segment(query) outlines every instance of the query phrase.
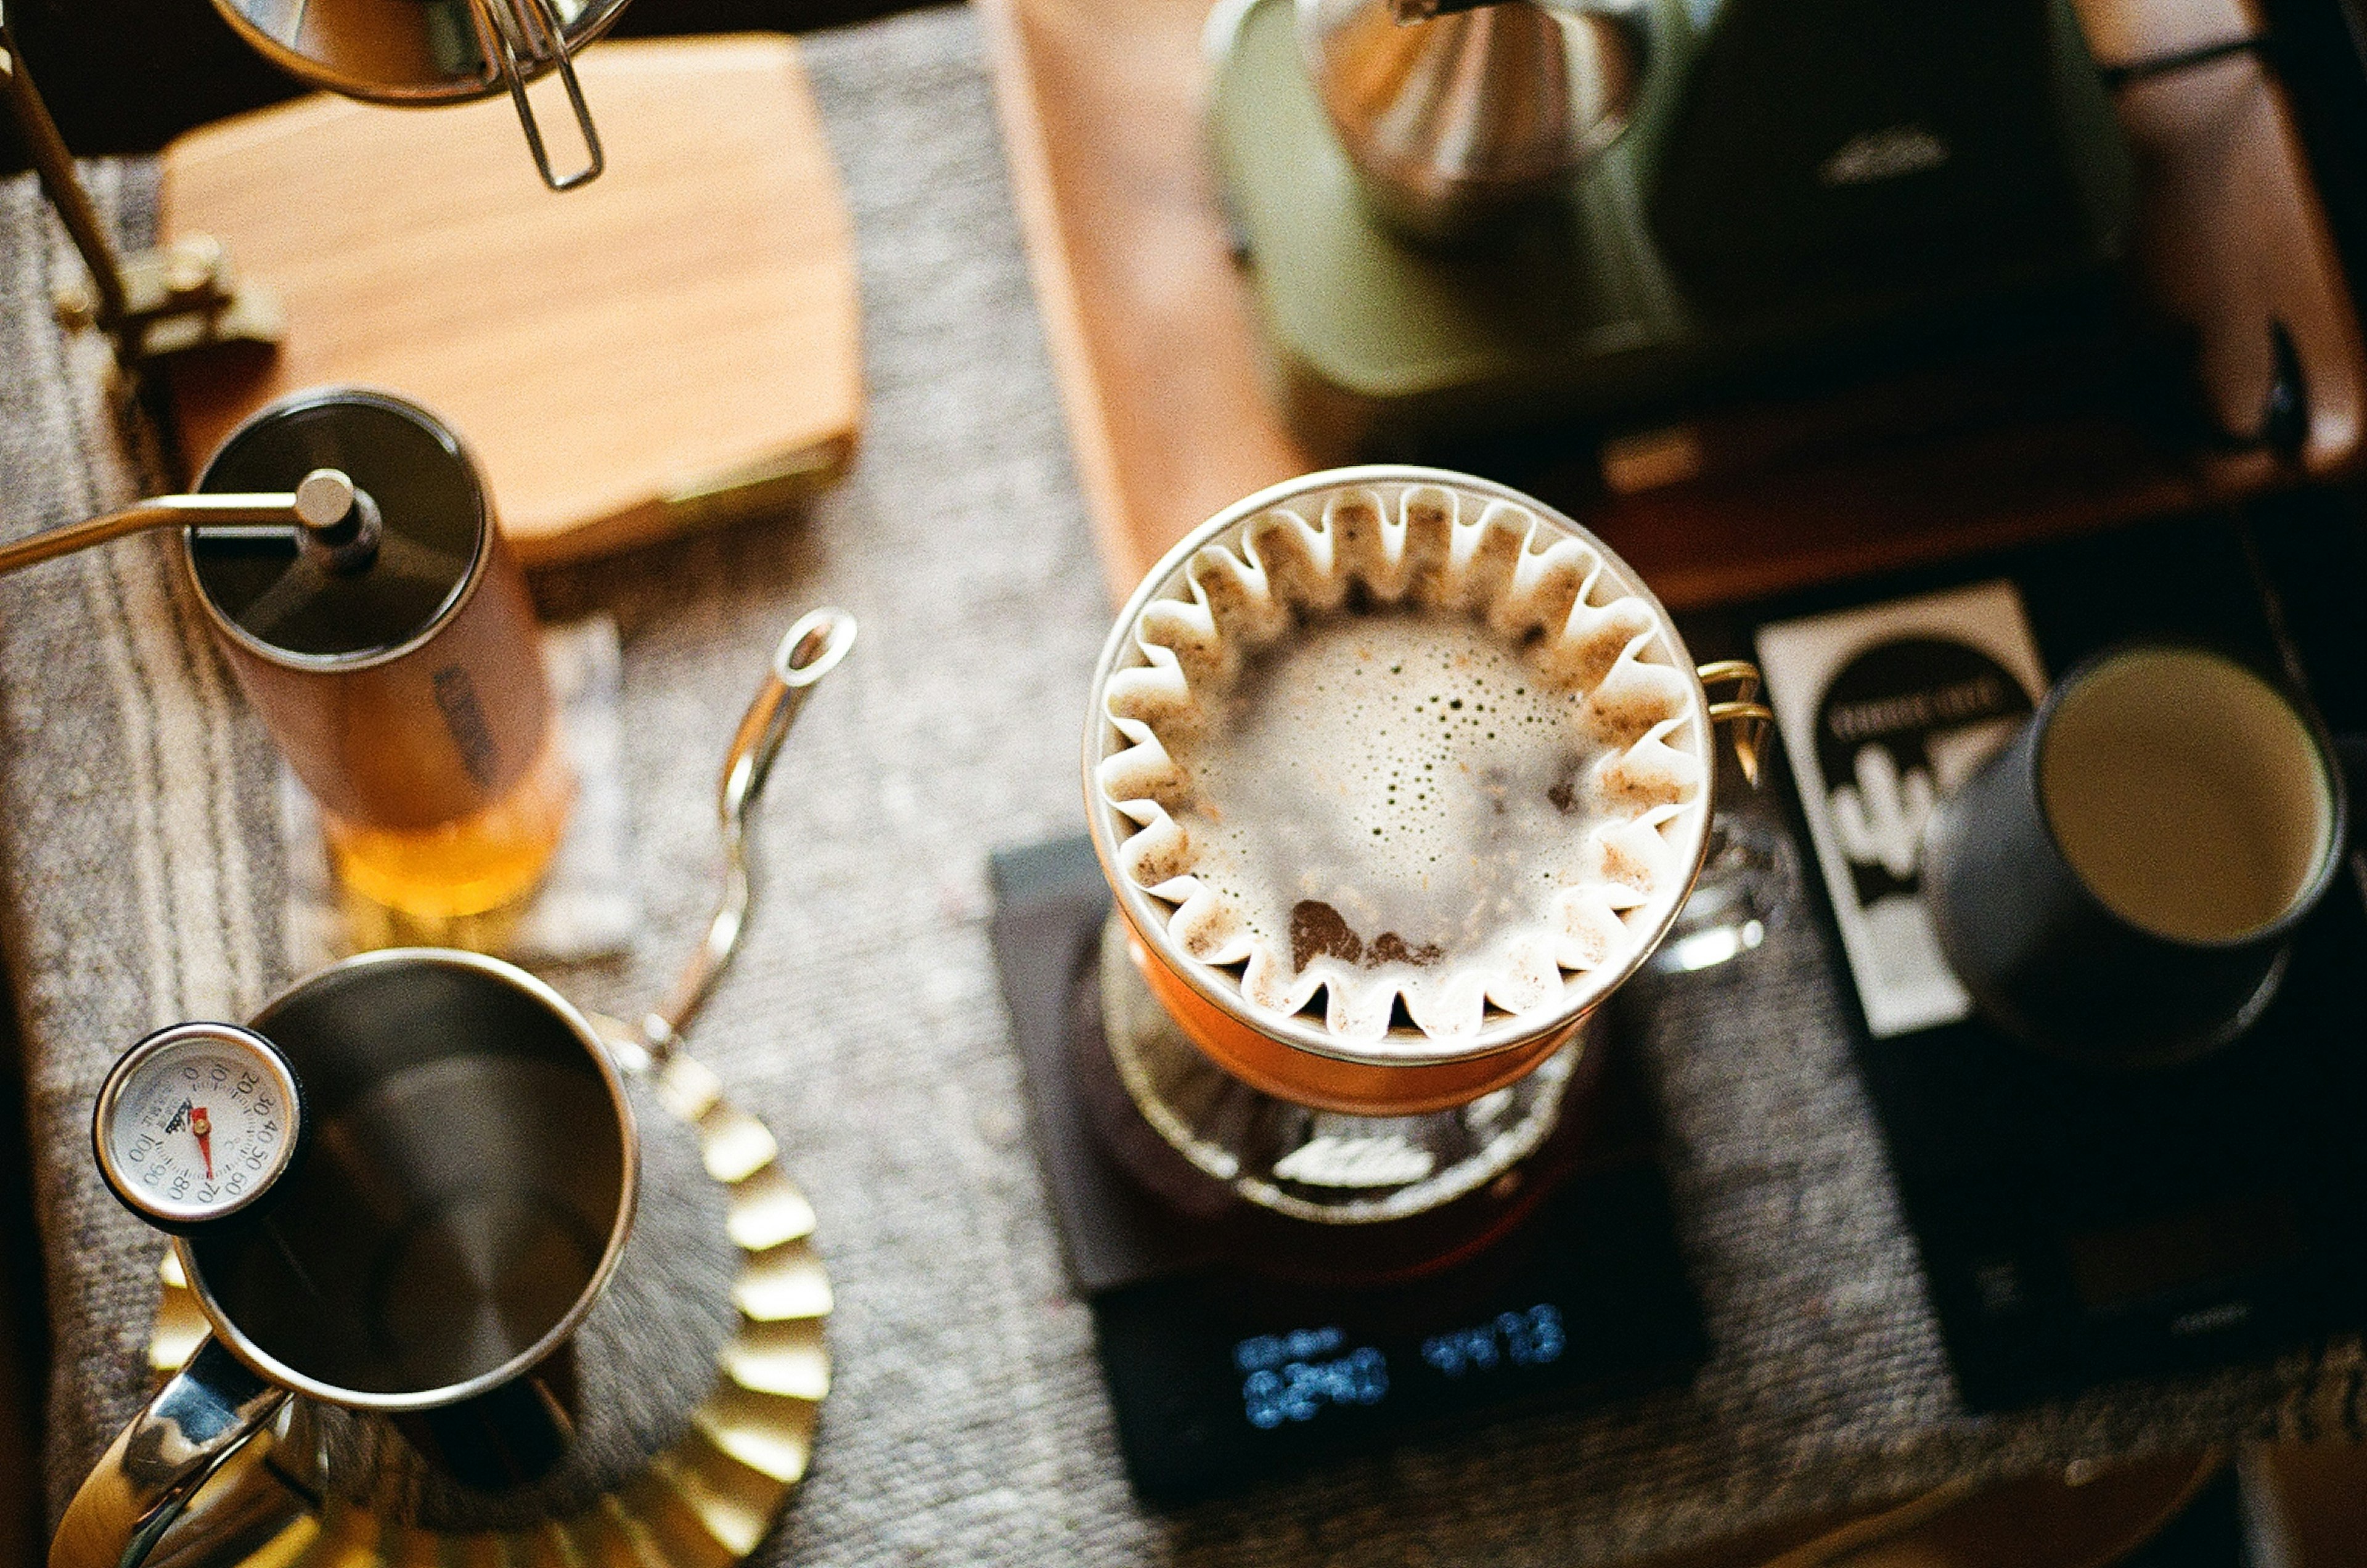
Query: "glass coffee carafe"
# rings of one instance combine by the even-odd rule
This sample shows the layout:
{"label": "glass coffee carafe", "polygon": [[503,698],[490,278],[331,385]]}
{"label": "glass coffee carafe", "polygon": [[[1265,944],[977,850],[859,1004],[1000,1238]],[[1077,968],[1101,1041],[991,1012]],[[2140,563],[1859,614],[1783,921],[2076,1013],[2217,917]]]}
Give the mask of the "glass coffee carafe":
{"label": "glass coffee carafe", "polygon": [[[1091,691],[1084,749],[1085,816],[1115,905],[1100,950],[1100,1036],[1073,1063],[1102,1144],[1136,1179],[1187,1213],[1250,1208],[1331,1228],[1349,1258],[1383,1257],[1383,1230],[1461,1244],[1541,1186],[1522,1177],[1565,1132],[1580,1134],[1606,1049],[1594,1026],[1603,1002],[1677,933],[1728,944],[1692,949],[1679,967],[1701,967],[1749,947],[1757,935],[1706,921],[1749,919],[1747,891],[1725,886],[1692,922],[1681,918],[1714,860],[1721,881],[1734,873],[1735,840],[1720,832],[1716,731],[1728,730],[1743,774],[1755,783],[1758,740],[1771,716],[1748,662],[1696,663],[1665,607],[1608,547],[1559,512],[1504,486],[1447,470],[1379,464],[1311,474],[1245,498],[1187,535],[1146,577],[1111,631]],[[1454,872],[1426,868],[1484,853],[1502,889],[1552,884],[1553,940],[1553,969],[1532,983],[1505,967],[1474,987],[1450,979],[1460,955],[1439,943],[1477,916],[1444,894],[1435,929],[1366,919],[1380,888],[1446,887]],[[1617,735],[1579,742],[1560,784],[1512,759],[1524,701]],[[1307,1234],[1266,1247],[1265,1263],[1300,1267],[1319,1243]],[[1472,1012],[1460,1032],[1418,1021],[1452,994]],[[1571,815],[1596,787],[1608,791],[1598,815]],[[1597,881],[1573,873],[1599,840]],[[1493,657],[1505,679],[1473,685]],[[1432,771],[1475,781],[1442,790]]]}

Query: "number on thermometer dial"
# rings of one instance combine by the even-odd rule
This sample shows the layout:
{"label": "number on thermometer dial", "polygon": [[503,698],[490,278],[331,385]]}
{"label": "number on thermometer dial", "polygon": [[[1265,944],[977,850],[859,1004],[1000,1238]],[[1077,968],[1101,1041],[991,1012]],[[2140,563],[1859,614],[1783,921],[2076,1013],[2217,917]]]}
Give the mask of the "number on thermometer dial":
{"label": "number on thermometer dial", "polygon": [[120,1201],[153,1224],[178,1232],[192,1229],[243,1213],[262,1199],[291,1165],[298,1145],[302,1110],[300,1089],[277,1048],[254,1032],[224,1023],[177,1024],[142,1040],[116,1065],[101,1091],[95,1117],[95,1142],[103,1175]]}

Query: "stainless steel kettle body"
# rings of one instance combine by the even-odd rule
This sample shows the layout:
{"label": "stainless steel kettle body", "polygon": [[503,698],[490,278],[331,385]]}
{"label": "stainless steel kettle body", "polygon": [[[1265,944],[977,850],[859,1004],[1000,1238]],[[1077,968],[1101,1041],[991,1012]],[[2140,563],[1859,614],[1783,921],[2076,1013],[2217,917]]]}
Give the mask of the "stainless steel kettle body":
{"label": "stainless steel kettle body", "polygon": [[[465,102],[506,92],[512,99],[542,178],[554,190],[571,189],[597,176],[604,165],[602,149],[572,64],[573,53],[606,32],[628,0],[214,0],[215,9],[245,40],[279,67],[311,85],[365,101],[411,106]],[[585,155],[583,166],[565,175],[555,171],[526,90],[527,84],[554,69],[561,78]]]}
{"label": "stainless steel kettle body", "polygon": [[1648,7],[1640,0],[1296,0],[1301,59],[1368,202],[1381,218],[1419,241],[1444,243],[1486,229],[1490,220],[1559,188],[1627,130],[1653,55]]}

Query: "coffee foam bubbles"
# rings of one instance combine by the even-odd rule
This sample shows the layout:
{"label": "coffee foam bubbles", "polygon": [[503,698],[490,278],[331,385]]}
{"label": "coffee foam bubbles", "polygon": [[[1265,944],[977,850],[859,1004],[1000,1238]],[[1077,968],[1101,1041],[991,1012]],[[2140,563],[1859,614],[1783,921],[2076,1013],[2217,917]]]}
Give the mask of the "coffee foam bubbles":
{"label": "coffee foam bubbles", "polygon": [[[1111,728],[1095,776],[1104,797],[1137,829],[1116,850],[1121,874],[1166,907],[1166,934],[1181,953],[1227,972],[1251,1009],[1286,1018],[1323,993],[1324,1026],[1345,1040],[1425,1055],[1477,1037],[1492,1015],[1574,1010],[1664,925],[1697,852],[1706,807],[1704,715],[1655,610],[1586,545],[1515,503],[1431,484],[1352,487],[1263,512],[1192,557],[1134,626],[1136,661],[1111,673],[1104,699]],[[1420,1034],[1389,1031],[1399,1001]]]}

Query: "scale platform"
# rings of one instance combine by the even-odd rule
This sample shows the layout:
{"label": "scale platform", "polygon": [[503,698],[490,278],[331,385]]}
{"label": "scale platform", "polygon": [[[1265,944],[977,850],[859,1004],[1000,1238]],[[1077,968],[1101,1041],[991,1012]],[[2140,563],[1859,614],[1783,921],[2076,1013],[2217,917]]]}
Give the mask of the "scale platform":
{"label": "scale platform", "polygon": [[[1287,1474],[1331,1454],[1375,1448],[1451,1422],[1478,1420],[1549,1402],[1604,1399],[1683,1380],[1708,1352],[1699,1310],[1681,1258],[1645,1099],[1609,1031],[1611,1054],[1589,1107],[1525,1164],[1534,1201],[1488,1211],[1497,1238],[1472,1251],[1468,1235],[1438,1243],[1453,1261],[1413,1258],[1376,1233],[1421,1221],[1349,1227],[1288,1220],[1244,1202],[1187,1215],[1153,1199],[1103,1151],[1089,1129],[1078,1052],[1101,1051],[1098,954],[1111,900],[1088,840],[1082,837],[997,854],[992,868],[998,904],[991,937],[1029,1091],[1033,1137],[1075,1288],[1091,1304],[1124,1461],[1137,1491],[1152,1501],[1186,1501]],[[1325,1279],[1282,1279],[1245,1260],[1313,1258]],[[1355,1279],[1353,1259],[1389,1258],[1387,1279]]]}
{"label": "scale platform", "polygon": [[2094,650],[2139,636],[2201,638],[2305,685],[2339,734],[2362,728],[2361,694],[2345,677],[2367,658],[2367,633],[2343,594],[2367,577],[2367,543],[2339,498],[2316,494],[2253,506],[2249,513],[2171,521],[1905,579],[1828,590],[1751,616],[1785,744],[1795,821],[1823,872],[1816,893],[1844,1005],[1961,1391],[1974,1409],[2005,1408],[2114,1380],[2253,1360],[2367,1326],[2367,1147],[2358,1119],[2367,1101],[2367,912],[2358,857],[2299,933],[2279,997],[2248,1036],[2187,1067],[2130,1071],[2084,1069],[2039,1054],[1973,1016],[1921,925],[1916,873],[1903,857],[1886,867],[1878,825],[1918,794],[1912,774],[1973,765],[1952,755],[1987,725],[2009,734],[2049,680]]}

